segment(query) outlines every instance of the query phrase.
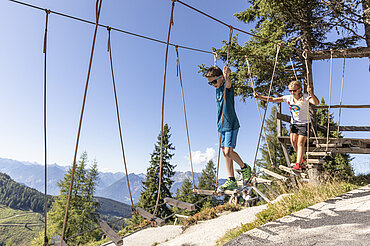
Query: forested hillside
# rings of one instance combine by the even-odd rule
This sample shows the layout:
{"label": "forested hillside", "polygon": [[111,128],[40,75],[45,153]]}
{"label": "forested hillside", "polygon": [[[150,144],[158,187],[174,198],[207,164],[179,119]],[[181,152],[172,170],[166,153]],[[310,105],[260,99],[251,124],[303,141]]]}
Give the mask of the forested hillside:
{"label": "forested hillside", "polygon": [[[44,195],[35,189],[22,185],[16,182],[12,179],[6,174],[0,172],[0,203],[14,209],[30,210],[36,212],[43,212],[44,208]],[[53,200],[53,197],[49,195],[48,198],[48,206],[49,208]]]}

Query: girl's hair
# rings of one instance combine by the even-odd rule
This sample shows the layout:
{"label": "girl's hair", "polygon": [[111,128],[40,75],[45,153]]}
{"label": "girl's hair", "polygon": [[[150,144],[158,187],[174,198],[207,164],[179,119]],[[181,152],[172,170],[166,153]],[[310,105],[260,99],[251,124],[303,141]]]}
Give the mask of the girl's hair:
{"label": "girl's hair", "polygon": [[297,87],[301,89],[299,96],[299,100],[303,100],[302,85],[299,81],[291,81],[288,86],[288,88],[297,88]]}

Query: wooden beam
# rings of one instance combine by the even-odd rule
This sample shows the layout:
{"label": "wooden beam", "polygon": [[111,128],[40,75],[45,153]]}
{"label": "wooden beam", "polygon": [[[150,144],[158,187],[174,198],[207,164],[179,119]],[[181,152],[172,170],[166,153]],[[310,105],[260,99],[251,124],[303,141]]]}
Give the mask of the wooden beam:
{"label": "wooden beam", "polygon": [[[330,105],[330,108],[370,108],[370,105]],[[329,106],[327,105],[324,105],[320,106],[316,106],[316,108],[329,108]]]}
{"label": "wooden beam", "polygon": [[196,194],[205,195],[213,195],[218,196],[229,195],[233,195],[237,193],[238,193],[238,191],[237,189],[233,190],[227,190],[223,191],[219,190],[216,191],[212,190],[205,190],[195,189],[192,191]]}
{"label": "wooden beam", "polygon": [[111,227],[106,223],[108,222],[103,221],[99,221],[99,225],[103,231],[109,238],[110,239],[118,246],[123,245],[123,240],[118,234],[113,231]]}
{"label": "wooden beam", "polygon": [[272,182],[272,180],[265,179],[256,177],[253,177],[252,182],[258,183],[260,184],[264,184],[266,183],[271,184]]}
{"label": "wooden beam", "polygon": [[279,168],[280,169],[294,175],[299,176],[302,178],[306,178],[307,175],[304,173],[298,173],[293,171],[292,169],[282,165],[280,165]]}
{"label": "wooden beam", "polygon": [[[151,221],[153,219],[153,215],[150,213],[141,208],[137,207],[135,209],[137,213],[146,219]],[[159,218],[155,217],[154,216],[154,220],[157,224],[157,225],[161,226],[165,224],[165,221]]]}
{"label": "wooden beam", "polygon": [[277,119],[290,123],[291,121],[291,116],[279,113],[278,111],[276,114]]}
{"label": "wooden beam", "polygon": [[[356,48],[351,48],[340,50],[333,50],[332,52],[333,58],[345,58],[343,57],[350,58],[355,58],[370,57],[370,48],[368,47],[358,47]],[[310,51],[308,55],[310,59],[315,60],[319,60],[330,59],[331,55],[331,51],[329,50],[321,50],[317,51]]]}
{"label": "wooden beam", "polygon": [[330,149],[329,147],[330,152],[335,153],[344,153],[361,154],[370,154],[370,148],[336,148]]}
{"label": "wooden beam", "polygon": [[271,201],[265,196],[267,195],[265,195],[254,186],[251,186],[251,188],[257,192],[265,201],[269,203]]}
{"label": "wooden beam", "polygon": [[325,161],[321,159],[307,159],[307,163],[310,164],[323,164]]}
{"label": "wooden beam", "polygon": [[268,186],[270,185],[267,185],[265,182],[263,185],[276,197],[278,197],[278,193],[277,193],[272,189]]}
{"label": "wooden beam", "polygon": [[266,174],[271,176],[280,180],[287,181],[288,179],[288,178],[276,173],[264,168],[260,168],[260,170]]}
{"label": "wooden beam", "polygon": [[[370,126],[340,126],[339,129],[339,131],[370,131]],[[338,127],[336,126],[330,126],[330,131],[337,131],[338,129]]]}
{"label": "wooden beam", "polygon": [[331,152],[306,152],[307,156],[330,156],[331,154]]}
{"label": "wooden beam", "polygon": [[193,204],[192,204],[185,202],[181,201],[171,198],[166,197],[165,199],[164,197],[164,202],[172,206],[188,210],[189,211],[193,211],[195,209],[195,205]]}

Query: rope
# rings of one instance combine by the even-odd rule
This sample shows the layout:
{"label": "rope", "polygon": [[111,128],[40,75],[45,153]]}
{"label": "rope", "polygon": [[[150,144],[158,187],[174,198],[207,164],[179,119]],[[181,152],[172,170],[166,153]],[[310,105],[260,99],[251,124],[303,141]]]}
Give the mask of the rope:
{"label": "rope", "polygon": [[[309,150],[310,132],[310,106],[308,106],[307,122],[307,137],[306,141],[307,149],[307,153]],[[304,51],[302,54],[302,55],[305,60],[306,74],[306,78],[307,84],[309,87],[309,73],[308,62],[307,51]],[[308,163],[309,158],[307,154],[306,155],[306,160]],[[293,71],[294,71],[294,67],[292,62]],[[316,136],[316,132],[315,134],[314,132],[315,136]],[[315,132],[315,130],[313,131]]]}
{"label": "rope", "polygon": [[43,109],[44,127],[44,162],[45,166],[44,173],[44,227],[44,245],[48,245],[47,228],[47,38],[48,20],[50,12],[49,10],[45,10],[46,16],[45,24],[44,41],[43,49],[44,57],[44,105]]}
{"label": "rope", "polygon": [[217,64],[217,60],[218,56],[216,52],[213,53],[214,57],[214,65],[216,68]]}
{"label": "rope", "polygon": [[[111,27],[111,31],[112,30],[123,33],[133,36],[141,38],[160,43],[165,44],[167,42],[150,37],[123,30],[118,28]],[[57,15],[75,20],[86,23],[94,25],[96,25],[96,23],[91,21],[76,17],[62,13],[51,10],[49,12]],[[213,54],[213,52],[200,49],[196,48],[183,46],[175,44],[170,43],[168,44],[175,47],[176,45],[180,48],[204,53]],[[36,9],[40,10],[44,10],[45,9],[34,5],[33,5],[14,0],[9,0],[9,1],[22,5]],[[98,24],[99,27],[108,28],[108,25]]]}
{"label": "rope", "polygon": [[160,196],[161,189],[162,175],[163,154],[163,133],[164,113],[164,107],[165,91],[166,79],[167,65],[168,51],[171,28],[174,23],[173,22],[173,14],[175,5],[175,1],[172,1],[171,13],[169,27],[167,41],[165,59],[164,77],[163,86],[162,104],[161,123],[161,144],[160,151],[161,149],[160,156],[160,161],[159,180],[158,191],[156,203],[155,208],[153,214],[153,218],[155,217]]}
{"label": "rope", "polygon": [[[216,189],[217,191],[218,184],[219,166],[220,158],[221,142],[223,123],[224,111],[226,92],[226,84],[225,86],[226,81],[225,80],[224,85],[223,99],[222,106],[222,111],[221,122],[219,138],[218,155],[217,165],[216,178]],[[226,66],[228,67],[229,63],[229,58],[230,48],[232,36],[233,30],[232,26],[229,26],[229,38],[227,54]]]}
{"label": "rope", "polygon": [[123,140],[122,133],[120,117],[118,102],[114,75],[113,64],[111,42],[111,29],[107,27],[108,35],[108,49],[110,61],[111,72],[112,78],[112,82],[114,93],[116,109],[117,121],[118,126],[119,130],[120,139],[122,154],[125,172],[126,174],[127,184],[131,202],[131,209],[133,209],[134,205],[130,186],[128,173],[125,155]]}
{"label": "rope", "polygon": [[96,20],[95,30],[94,33],[92,46],[89,64],[88,71],[85,88],[82,107],[80,117],[78,130],[76,144],[73,163],[71,175],[70,186],[69,188],[67,201],[63,226],[61,239],[60,246],[62,246],[62,244],[65,232],[69,206],[71,193],[73,184],[74,174],[76,163],[78,148],[79,141],[82,123],[83,116],[85,105],[90,74],[91,70],[94,51],[97,32],[98,24],[100,13],[101,8],[102,0],[95,0],[100,4],[96,5],[98,9],[96,11],[97,15]]}
{"label": "rope", "polygon": [[[345,57],[344,55],[343,64],[342,80],[341,89],[340,101],[340,105],[341,107],[342,105],[342,101],[343,91],[344,83],[345,67]],[[337,129],[338,135],[337,137],[339,138],[340,123],[341,117],[341,113],[342,109],[340,106],[339,111],[338,122],[338,127]]]}
{"label": "rope", "polygon": [[330,132],[330,116],[331,98],[332,80],[332,74],[333,68],[332,70],[333,62],[333,52],[331,49],[331,56],[330,73],[330,77],[329,94],[329,98],[327,118],[327,130],[326,147],[326,151],[328,151],[329,134]]}
{"label": "rope", "polygon": [[181,89],[182,99],[184,116],[186,129],[188,145],[189,155],[191,168],[193,185],[193,189],[195,189],[195,183],[193,167],[191,151],[190,140],[188,128],[187,118],[186,111],[184,95],[183,88],[181,71],[179,55],[178,48],[176,45],[176,54],[177,56],[176,60],[177,70],[177,75],[179,78],[180,85]]}
{"label": "rope", "polygon": [[[280,46],[283,45],[273,41],[272,41],[262,37],[249,32],[243,30],[232,26],[214,17],[187,4],[179,0],[176,1],[191,9],[201,14],[206,16],[211,19],[219,23],[234,29],[238,31],[254,37]],[[301,49],[289,46],[285,44],[284,45],[285,47],[297,50],[298,51],[303,51]]]}
{"label": "rope", "polygon": [[289,57],[290,61],[293,71],[296,81],[298,81],[298,80],[295,69],[293,62],[291,58],[292,57]]}
{"label": "rope", "polygon": [[261,138],[262,131],[264,126],[265,116],[266,118],[266,113],[268,108],[269,100],[271,92],[273,81],[275,73],[278,60],[278,57],[280,49],[280,45],[277,45],[277,49],[274,66],[271,80],[269,89],[267,101],[266,105],[266,109],[264,113],[263,120],[262,120],[260,132],[257,146],[255,154],[254,162],[253,167],[253,174],[255,171],[255,169],[257,157],[258,152]]}
{"label": "rope", "polygon": [[[245,56],[247,66],[248,70],[248,74],[250,79],[250,83],[252,84],[253,92],[257,92],[255,91],[255,87],[254,85],[252,76],[249,61],[247,56]],[[264,138],[265,136],[268,152],[270,161],[272,166],[274,166],[271,155],[271,153],[267,139],[267,134],[266,136],[265,128],[263,128]],[[256,97],[255,99],[257,108],[259,116],[262,125],[262,118],[259,105],[258,106],[258,101]]]}

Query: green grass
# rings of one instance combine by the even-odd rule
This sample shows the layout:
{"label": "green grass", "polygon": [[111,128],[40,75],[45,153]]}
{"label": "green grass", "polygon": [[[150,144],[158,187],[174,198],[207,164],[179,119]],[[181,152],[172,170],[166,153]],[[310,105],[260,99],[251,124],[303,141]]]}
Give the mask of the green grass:
{"label": "green grass", "polygon": [[[32,226],[28,227],[22,226],[4,226],[0,225],[0,245],[18,245],[16,246],[30,245],[32,238],[36,236],[43,228],[42,226]],[[43,215],[38,213],[13,209],[0,204],[0,224],[23,224],[27,223],[30,224],[43,224]]]}
{"label": "green grass", "polygon": [[250,230],[267,223],[273,221],[290,214],[313,205],[315,204],[345,193],[359,187],[348,183],[340,182],[333,182],[321,186],[305,185],[301,187],[298,193],[290,196],[285,197],[279,201],[273,204],[269,204],[266,209],[256,214],[256,220],[250,223],[244,224],[234,229],[228,231],[222,238],[217,241],[217,245],[222,245],[233,239],[243,233]]}

